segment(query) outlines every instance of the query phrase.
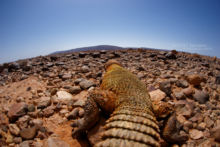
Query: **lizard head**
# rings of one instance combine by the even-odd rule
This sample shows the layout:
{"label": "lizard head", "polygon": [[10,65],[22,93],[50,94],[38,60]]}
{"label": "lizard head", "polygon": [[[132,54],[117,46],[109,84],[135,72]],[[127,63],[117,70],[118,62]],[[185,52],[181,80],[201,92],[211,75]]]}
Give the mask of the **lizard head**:
{"label": "lizard head", "polygon": [[122,67],[122,66],[117,60],[111,59],[112,60],[107,60],[109,61],[105,63],[105,67],[106,71],[108,71],[115,67]]}

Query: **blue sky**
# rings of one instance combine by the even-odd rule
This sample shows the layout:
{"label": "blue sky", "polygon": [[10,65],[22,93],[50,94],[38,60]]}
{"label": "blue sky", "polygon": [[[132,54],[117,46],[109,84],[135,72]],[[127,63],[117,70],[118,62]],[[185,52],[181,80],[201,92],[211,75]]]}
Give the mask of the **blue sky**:
{"label": "blue sky", "polygon": [[167,49],[174,49],[189,52],[195,52],[201,54],[220,57],[220,0],[0,0],[0,63],[41,55],[45,55],[55,51],[87,46],[100,45],[104,44],[111,45],[116,45],[124,47],[149,47]]}

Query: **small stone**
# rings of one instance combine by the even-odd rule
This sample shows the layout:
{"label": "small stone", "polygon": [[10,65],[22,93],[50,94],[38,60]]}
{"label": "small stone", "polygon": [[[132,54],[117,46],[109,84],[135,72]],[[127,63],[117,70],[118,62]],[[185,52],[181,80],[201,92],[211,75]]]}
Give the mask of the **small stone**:
{"label": "small stone", "polygon": [[169,96],[171,93],[171,85],[169,81],[166,81],[159,83],[159,86],[160,90],[161,90],[167,94]]}
{"label": "small stone", "polygon": [[47,147],[70,147],[70,145],[63,141],[58,138],[49,137],[44,143],[44,146]]}
{"label": "small stone", "polygon": [[73,106],[78,107],[83,107],[85,104],[85,99],[80,99],[76,101],[73,105]]}
{"label": "small stone", "polygon": [[79,55],[80,58],[84,58],[87,54],[88,53],[80,52]]}
{"label": "small stone", "polygon": [[190,121],[194,122],[198,122],[199,123],[203,121],[203,117],[201,113],[197,113],[192,117],[191,116]]}
{"label": "small stone", "polygon": [[24,102],[24,97],[19,96],[19,97],[16,98],[16,102],[21,103],[19,102]]}
{"label": "small stone", "polygon": [[82,65],[81,71],[84,73],[86,73],[90,71],[89,67],[84,65],[83,67]]}
{"label": "small stone", "polygon": [[9,132],[6,134],[7,135],[3,137],[7,139],[6,140],[5,139],[6,143],[11,144],[9,143],[13,143],[13,137]]}
{"label": "small stone", "polygon": [[24,128],[28,127],[29,122],[30,120],[30,116],[29,115],[25,115],[25,116],[19,118],[17,122],[17,124],[20,128]]}
{"label": "small stone", "polygon": [[217,77],[216,75],[216,84],[220,84],[220,73]]}
{"label": "small stone", "polygon": [[31,105],[28,105],[28,112],[34,112],[35,110],[35,106],[33,104],[29,104]]}
{"label": "small stone", "polygon": [[193,75],[189,75],[187,78],[188,82],[193,85],[195,86],[199,86],[201,82],[205,82],[205,78],[204,78],[201,76],[197,74],[191,74]]}
{"label": "small stone", "polygon": [[17,118],[26,114],[28,108],[27,104],[26,104],[23,102],[19,103],[17,103],[12,105],[9,109],[8,116],[10,120],[11,121],[15,121]]}
{"label": "small stone", "polygon": [[201,104],[205,104],[207,100],[208,102],[209,99],[209,94],[207,92],[199,90],[195,90],[195,93],[193,94],[193,98]]}
{"label": "small stone", "polygon": [[66,116],[64,115],[67,114],[69,111],[65,109],[61,109],[63,110],[60,110],[59,114],[62,116]]}
{"label": "small stone", "polygon": [[20,137],[14,137],[13,140],[14,143],[18,144],[22,142],[22,138]]}
{"label": "small stone", "polygon": [[189,87],[184,89],[181,91],[185,94],[183,95],[190,96],[192,95],[194,91],[192,87]]}
{"label": "small stone", "polygon": [[43,143],[38,141],[36,143],[35,141],[32,145],[35,147],[43,147]]}
{"label": "small stone", "polygon": [[70,93],[73,94],[77,94],[81,92],[81,90],[80,86],[73,86],[75,87],[71,87],[69,90]]}
{"label": "small stone", "polygon": [[193,110],[193,106],[191,106],[189,102],[185,100],[180,100],[176,102],[175,105],[175,109],[176,113],[184,116],[188,118],[191,117]]}
{"label": "small stone", "polygon": [[163,100],[166,96],[166,93],[165,93],[159,89],[149,92],[150,96],[152,101],[159,101]]}
{"label": "small stone", "polygon": [[176,59],[177,57],[175,56],[177,55],[172,52],[168,52],[165,56],[166,58],[171,59]]}
{"label": "small stone", "polygon": [[203,132],[196,129],[193,129],[189,130],[189,132],[190,138],[195,139],[199,139],[203,138],[204,134],[203,136]]}
{"label": "small stone", "polygon": [[187,81],[185,80],[178,80],[177,79],[176,84],[178,87],[187,88],[189,85]]}
{"label": "small stone", "polygon": [[213,127],[214,123],[214,121],[208,116],[207,115],[204,119],[204,123],[205,122],[207,127],[209,128]]}
{"label": "small stone", "polygon": [[23,128],[20,132],[20,136],[24,139],[33,139],[35,137],[37,130],[35,126],[34,127],[28,128]]}
{"label": "small stone", "polygon": [[212,133],[215,140],[216,141],[220,143],[220,127],[219,126],[217,127],[212,129]]}
{"label": "small stone", "polygon": [[87,89],[93,86],[95,86],[95,83],[89,80],[84,80],[79,83],[79,84],[82,89]]}
{"label": "small stone", "polygon": [[197,126],[198,131],[199,130],[204,131],[206,127],[206,123],[202,122]]}
{"label": "small stone", "polygon": [[20,132],[20,130],[16,124],[9,124],[9,130],[11,134],[18,136]]}
{"label": "small stone", "polygon": [[5,114],[0,112],[0,125],[7,125],[9,122],[8,118]]}
{"label": "small stone", "polygon": [[73,99],[73,96],[69,93],[65,91],[58,91],[56,95],[58,97],[55,97],[55,101],[58,102],[67,103]]}
{"label": "small stone", "polygon": [[67,73],[63,75],[62,78],[63,80],[67,80],[72,78],[72,74],[68,73]]}
{"label": "small stone", "polygon": [[176,92],[178,91],[174,92],[174,94],[177,100],[184,99],[185,97],[184,93],[182,91],[178,92]]}
{"label": "small stone", "polygon": [[74,81],[75,84],[78,84],[85,79],[82,78],[79,78]]}
{"label": "small stone", "polygon": [[24,141],[18,145],[20,146],[18,147],[30,147],[30,142],[28,141]]}
{"label": "small stone", "polygon": [[47,107],[47,108],[43,110],[43,114],[45,117],[49,117],[53,115],[54,113],[54,108],[56,107],[51,106]]}
{"label": "small stone", "polygon": [[39,109],[43,109],[50,105],[51,103],[51,98],[49,97],[42,97],[38,100],[37,101],[37,108]]}
{"label": "small stone", "polygon": [[40,119],[35,119],[31,121],[30,124],[37,126],[42,126],[43,125],[43,121]]}

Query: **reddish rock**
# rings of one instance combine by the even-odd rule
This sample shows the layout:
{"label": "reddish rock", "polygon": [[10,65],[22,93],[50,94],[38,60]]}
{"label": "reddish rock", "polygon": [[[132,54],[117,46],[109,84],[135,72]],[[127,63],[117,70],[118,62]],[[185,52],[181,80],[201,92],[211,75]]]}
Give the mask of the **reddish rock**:
{"label": "reddish rock", "polygon": [[70,145],[63,141],[58,138],[50,137],[44,142],[44,147],[70,147]]}
{"label": "reddish rock", "polygon": [[193,98],[201,104],[207,103],[205,102],[208,101],[209,99],[209,94],[207,92],[199,90],[195,90],[195,93],[193,94]]}
{"label": "reddish rock", "polygon": [[194,90],[192,87],[189,87],[182,90],[182,91],[184,94],[185,95],[189,97],[190,96],[193,94]]}
{"label": "reddish rock", "polygon": [[19,103],[17,103],[12,105],[9,110],[8,115],[8,116],[10,120],[10,121],[14,121],[19,117],[25,115],[28,109],[28,105],[23,102]]}
{"label": "reddish rock", "polygon": [[9,129],[11,133],[12,134],[18,136],[20,132],[20,130],[16,124],[9,124]]}
{"label": "reddish rock", "polygon": [[20,132],[20,136],[24,139],[28,139],[26,140],[31,139],[33,139],[36,135],[37,129],[34,125],[34,127],[28,128],[23,128]]}
{"label": "reddish rock", "polygon": [[152,101],[159,101],[163,100],[166,96],[166,93],[165,93],[159,89],[149,92],[150,96]]}
{"label": "reddish rock", "polygon": [[205,82],[206,81],[205,78],[197,74],[191,74],[193,75],[189,75],[187,78],[188,82],[193,85],[195,86],[199,86],[201,82]]}
{"label": "reddish rock", "polygon": [[0,125],[7,125],[9,122],[8,118],[4,113],[0,113]]}
{"label": "reddish rock", "polygon": [[36,101],[37,105],[38,110],[39,109],[41,109],[45,108],[51,104],[51,98],[49,97],[41,97],[40,99]]}
{"label": "reddish rock", "polygon": [[47,107],[47,108],[43,110],[43,115],[46,117],[52,116],[54,113],[54,111],[55,107],[51,106]]}
{"label": "reddish rock", "polygon": [[191,129],[189,132],[190,138],[195,139],[199,139],[203,138],[204,134],[203,136],[203,132],[196,129]]}

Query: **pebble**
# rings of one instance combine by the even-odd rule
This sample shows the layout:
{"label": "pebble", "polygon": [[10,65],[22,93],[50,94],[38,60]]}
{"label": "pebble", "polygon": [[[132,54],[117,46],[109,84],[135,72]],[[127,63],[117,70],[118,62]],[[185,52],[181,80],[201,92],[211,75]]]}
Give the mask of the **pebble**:
{"label": "pebble", "polygon": [[187,81],[185,80],[177,80],[176,83],[177,86],[183,88],[187,88],[189,85]]}
{"label": "pebble", "polygon": [[195,90],[195,93],[193,94],[193,98],[201,104],[205,104],[209,99],[209,94],[207,92],[199,90]]}
{"label": "pebble", "polygon": [[14,137],[13,140],[14,143],[18,144],[22,142],[22,138],[20,137]]}
{"label": "pebble", "polygon": [[36,135],[37,129],[34,125],[34,127],[28,128],[23,128],[20,132],[20,136],[24,139],[28,139],[26,140],[31,139],[33,139]]}
{"label": "pebble", "polygon": [[205,79],[201,76],[198,74],[190,74],[192,75],[188,75],[187,79],[189,83],[195,86],[199,86],[201,82],[205,82]]}
{"label": "pebble", "polygon": [[16,103],[12,105],[9,109],[8,116],[10,120],[10,121],[14,121],[19,117],[25,115],[28,109],[28,105],[26,103],[22,102],[20,103]]}
{"label": "pebble", "polygon": [[159,101],[163,100],[166,96],[166,93],[165,93],[159,89],[149,92],[150,96],[152,101]]}
{"label": "pebble", "polygon": [[82,89],[87,89],[93,86],[95,86],[95,83],[89,80],[84,80],[79,83],[79,84]]}
{"label": "pebble", "polygon": [[189,130],[189,132],[190,138],[198,140],[196,139],[200,139],[203,138],[204,134],[203,136],[203,132],[196,129],[193,129]]}
{"label": "pebble", "polygon": [[8,125],[10,133],[16,136],[18,136],[20,132],[20,130],[16,124],[9,124],[9,127]]}
{"label": "pebble", "polygon": [[171,86],[170,81],[166,81],[159,83],[159,86],[160,90],[161,90],[167,94],[169,96],[170,95],[172,91],[171,90]]}
{"label": "pebble", "polygon": [[70,88],[69,91],[71,94],[77,94],[81,92],[81,90],[80,86],[74,86]]}
{"label": "pebble", "polygon": [[54,108],[54,106],[50,106],[48,107],[43,110],[43,114],[45,117],[49,117],[53,115],[54,113],[55,106]]}
{"label": "pebble", "polygon": [[54,99],[57,103],[59,102],[63,103],[67,103],[73,99],[73,96],[69,93],[65,91],[60,90],[62,91],[57,91],[56,96]]}
{"label": "pebble", "polygon": [[51,98],[49,97],[41,97],[40,99],[36,101],[37,105],[38,110],[39,109],[43,109],[50,105],[51,103]]}
{"label": "pebble", "polygon": [[70,145],[63,141],[58,138],[50,137],[45,141],[44,145],[47,147],[70,147]]}

